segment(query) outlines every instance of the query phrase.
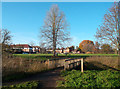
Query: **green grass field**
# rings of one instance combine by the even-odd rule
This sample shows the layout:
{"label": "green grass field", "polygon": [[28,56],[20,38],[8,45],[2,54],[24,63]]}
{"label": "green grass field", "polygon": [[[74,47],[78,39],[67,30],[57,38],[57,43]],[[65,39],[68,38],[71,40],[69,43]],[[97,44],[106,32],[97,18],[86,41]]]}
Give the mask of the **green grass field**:
{"label": "green grass field", "polygon": [[[67,56],[113,56],[118,56],[118,54],[67,54]],[[53,54],[13,54],[16,56],[34,56],[32,57],[39,56],[53,56]],[[66,56],[65,54],[58,54],[58,56]]]}
{"label": "green grass field", "polygon": [[58,54],[58,56],[57,57],[53,57],[53,54],[12,54],[16,57],[20,57],[24,58],[35,59],[33,58],[43,60],[51,59],[62,58],[67,58],[65,57],[69,58],[82,57],[87,57],[100,56],[107,56],[116,57],[119,55],[117,54],[66,54],[68,55],[62,54]]}

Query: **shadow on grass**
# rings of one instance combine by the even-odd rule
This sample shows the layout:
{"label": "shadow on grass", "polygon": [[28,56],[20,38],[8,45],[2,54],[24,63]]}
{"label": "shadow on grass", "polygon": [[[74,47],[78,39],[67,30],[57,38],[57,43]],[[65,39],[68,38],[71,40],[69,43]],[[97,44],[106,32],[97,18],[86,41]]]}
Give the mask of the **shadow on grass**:
{"label": "shadow on grass", "polygon": [[[110,67],[99,62],[94,61],[92,62],[84,62],[83,66],[84,70],[107,70],[108,69],[120,71],[120,70],[119,70],[116,68]],[[79,65],[76,69],[76,70],[80,70],[81,69],[81,65]]]}
{"label": "shadow on grass", "polygon": [[57,68],[46,70],[45,70],[38,72],[30,72],[24,73],[26,72],[20,72],[12,74],[2,77],[2,82],[4,83],[6,83],[9,82],[7,83],[15,81],[19,81],[25,78],[28,78],[36,76],[35,75],[47,72],[56,70],[57,69],[63,69],[63,67],[59,67]]}

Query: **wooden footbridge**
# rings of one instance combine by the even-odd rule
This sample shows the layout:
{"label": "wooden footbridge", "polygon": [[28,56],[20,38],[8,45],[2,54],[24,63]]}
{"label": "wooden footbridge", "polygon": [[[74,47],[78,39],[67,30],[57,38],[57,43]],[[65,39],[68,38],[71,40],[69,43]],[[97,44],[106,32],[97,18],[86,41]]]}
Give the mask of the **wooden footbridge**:
{"label": "wooden footbridge", "polygon": [[53,69],[59,67],[64,67],[64,70],[72,69],[77,67],[80,66],[81,63],[81,72],[83,72],[83,60],[85,59],[81,58],[68,58],[66,59],[55,59],[49,60],[49,59],[46,61],[42,62],[43,65],[43,62],[45,66],[43,66],[47,68],[45,69]]}
{"label": "wooden footbridge", "polygon": [[81,59],[69,59],[65,60],[64,65],[64,70],[74,68],[78,67],[80,64],[81,62],[81,72],[83,72],[83,58],[79,58]]}

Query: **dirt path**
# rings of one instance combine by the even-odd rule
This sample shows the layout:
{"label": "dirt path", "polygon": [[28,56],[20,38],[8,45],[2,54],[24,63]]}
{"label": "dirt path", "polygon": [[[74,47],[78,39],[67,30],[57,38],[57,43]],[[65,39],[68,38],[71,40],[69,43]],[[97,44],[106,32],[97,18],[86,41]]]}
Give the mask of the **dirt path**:
{"label": "dirt path", "polygon": [[16,84],[28,81],[32,81],[36,80],[40,81],[40,85],[39,86],[40,88],[49,87],[56,87],[57,83],[56,85],[56,81],[63,79],[60,77],[60,70],[61,72],[62,68],[57,68],[57,69],[45,72],[37,74],[33,76],[28,78],[22,79],[21,80],[8,83],[3,83],[3,85],[7,85]]}

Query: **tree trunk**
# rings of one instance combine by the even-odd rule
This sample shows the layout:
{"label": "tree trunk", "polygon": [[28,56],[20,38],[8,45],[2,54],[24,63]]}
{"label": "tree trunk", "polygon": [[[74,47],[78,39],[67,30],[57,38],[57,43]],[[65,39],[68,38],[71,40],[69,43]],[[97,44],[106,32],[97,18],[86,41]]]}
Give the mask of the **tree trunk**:
{"label": "tree trunk", "polygon": [[118,52],[116,48],[114,51],[114,54],[118,54]]}
{"label": "tree trunk", "polygon": [[56,34],[55,29],[56,31],[55,23],[56,19],[55,12],[53,16],[54,17],[53,28],[53,56],[56,56]]}
{"label": "tree trunk", "polygon": [[56,56],[56,42],[53,42],[53,56]]}
{"label": "tree trunk", "polygon": [[56,43],[55,30],[55,26],[54,28],[55,24],[54,23],[53,28],[53,56],[56,56]]}
{"label": "tree trunk", "polygon": [[119,41],[118,53],[119,57],[120,55],[120,43]]}

